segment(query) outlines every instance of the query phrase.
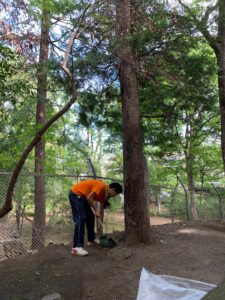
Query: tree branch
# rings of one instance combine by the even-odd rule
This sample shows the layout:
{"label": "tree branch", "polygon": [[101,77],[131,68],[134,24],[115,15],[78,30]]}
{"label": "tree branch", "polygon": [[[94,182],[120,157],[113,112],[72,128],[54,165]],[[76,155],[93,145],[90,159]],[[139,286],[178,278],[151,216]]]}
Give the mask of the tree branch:
{"label": "tree branch", "polygon": [[219,46],[217,43],[215,38],[211,35],[206,26],[201,26],[201,23],[207,24],[207,21],[209,17],[209,15],[215,8],[216,10],[217,5],[214,6],[207,9],[205,15],[200,22],[198,19],[197,19],[195,14],[193,13],[192,12],[190,8],[180,0],[177,1],[185,8],[185,9],[191,16],[196,25],[197,28],[202,34],[216,53],[217,52],[219,51]]}
{"label": "tree branch", "polygon": [[69,40],[65,56],[63,62],[61,66],[63,70],[67,76],[70,82],[72,91],[72,96],[68,103],[56,114],[40,129],[36,133],[33,139],[24,151],[21,156],[14,170],[12,175],[7,189],[6,198],[5,202],[3,206],[0,210],[0,218],[4,217],[6,214],[12,210],[12,200],[13,192],[19,174],[29,154],[32,150],[38,143],[41,139],[44,134],[50,126],[70,108],[77,98],[77,93],[75,81],[72,75],[67,66],[68,57],[72,47],[78,31],[74,31]]}
{"label": "tree branch", "polygon": [[152,115],[145,115],[141,114],[141,117],[144,118],[168,118],[182,120],[184,119],[178,116],[174,116],[170,114],[164,113],[166,114]]}

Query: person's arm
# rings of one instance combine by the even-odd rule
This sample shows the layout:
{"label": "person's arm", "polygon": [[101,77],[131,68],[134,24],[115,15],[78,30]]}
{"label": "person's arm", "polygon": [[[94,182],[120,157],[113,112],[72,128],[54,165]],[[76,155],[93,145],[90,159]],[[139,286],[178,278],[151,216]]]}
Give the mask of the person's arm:
{"label": "person's arm", "polygon": [[99,218],[101,217],[100,211],[96,208],[94,199],[95,195],[95,194],[96,193],[92,192],[86,197],[88,198],[86,198],[95,215],[98,219]]}

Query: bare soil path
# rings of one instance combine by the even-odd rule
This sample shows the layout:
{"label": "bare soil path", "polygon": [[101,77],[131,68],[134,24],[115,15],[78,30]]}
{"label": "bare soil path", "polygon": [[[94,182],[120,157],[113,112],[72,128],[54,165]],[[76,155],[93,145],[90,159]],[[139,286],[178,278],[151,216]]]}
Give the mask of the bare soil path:
{"label": "bare soil path", "polygon": [[156,225],[152,223],[152,227],[156,242],[152,246],[140,245],[130,248],[125,247],[122,240],[123,232],[111,234],[115,239],[120,240],[119,245],[110,250],[99,247],[89,247],[89,257],[74,257],[70,255],[70,245],[51,245],[45,248],[38,253],[24,257],[2,261],[0,267],[0,300],[40,300],[43,296],[53,293],[59,293],[64,300],[84,300],[88,299],[99,300],[136,300],[140,273],[143,266],[155,274],[164,274],[188,278],[218,284],[225,276],[225,222],[218,222],[200,223],[191,225],[178,223],[174,224]]}

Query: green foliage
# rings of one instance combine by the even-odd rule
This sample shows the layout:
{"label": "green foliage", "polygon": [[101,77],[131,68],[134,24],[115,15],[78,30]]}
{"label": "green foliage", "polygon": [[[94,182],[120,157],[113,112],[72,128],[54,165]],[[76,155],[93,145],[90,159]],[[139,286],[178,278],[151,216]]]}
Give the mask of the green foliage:
{"label": "green foliage", "polygon": [[204,144],[194,149],[195,162],[194,169],[196,182],[198,182],[200,186],[201,183],[214,181],[218,182],[220,181],[220,177],[223,177],[223,165],[221,155],[221,149],[219,144],[218,143],[210,144],[204,143]]}
{"label": "green foliage", "polygon": [[61,15],[65,16],[69,13],[70,13],[77,8],[79,8],[83,7],[80,3],[80,5],[75,2],[76,1],[68,0],[59,1],[57,0],[44,0],[38,1],[34,0],[30,0],[29,3],[29,12],[30,14],[39,15],[41,14],[41,10],[43,9],[50,12],[52,14]]}
{"label": "green foliage", "polygon": [[60,215],[55,214],[55,215],[50,216],[47,225],[47,230],[49,230],[57,228],[57,232],[59,232],[61,229],[64,233],[67,230],[71,230],[71,220],[70,218],[66,218],[59,214]]}
{"label": "green foliage", "polygon": [[[193,22],[181,11],[175,14],[163,1],[139,1],[134,9],[131,42],[137,57],[135,65],[140,85],[140,96],[141,114],[151,116],[142,118],[145,152],[152,159],[149,160],[151,184],[175,186],[177,173],[184,179],[185,175],[184,151],[188,142],[193,141],[194,173],[196,183],[200,183],[203,175],[205,182],[221,175],[221,163],[219,146],[217,146],[219,133],[219,123],[215,58],[211,50],[200,36],[187,34],[193,31]],[[79,91],[78,101],[69,112],[50,129],[45,136],[46,142],[46,173],[78,174],[87,173],[87,158],[90,158],[98,174],[102,174],[113,178],[122,179],[122,112],[115,51],[119,43],[113,34],[114,19],[109,17],[104,6],[88,10],[89,2],[60,1],[54,0],[44,1],[29,1],[29,16],[36,16],[37,23],[40,23],[40,15],[43,8],[53,16],[50,37],[52,41],[49,60],[45,67],[48,77],[48,91],[47,114],[48,120],[70,97],[70,86],[60,67],[67,42],[73,28],[85,28],[71,51],[68,67],[76,78]],[[1,45],[0,76],[0,112],[3,117],[0,121],[1,135],[0,168],[12,170],[20,154],[35,132],[35,95],[33,91],[36,85],[35,73],[39,66],[24,59],[8,47]],[[51,184],[59,196],[51,201],[51,188],[47,192],[50,202],[48,210],[54,209],[56,202],[60,209],[64,210],[66,190],[71,183],[66,181]],[[25,166],[26,170],[33,171],[33,153]],[[194,128],[195,134],[191,137],[185,135],[185,128],[190,127]],[[201,13],[198,6],[195,13]],[[84,23],[80,23],[82,15]],[[28,199],[33,191],[29,191]]]}
{"label": "green foliage", "polygon": [[111,207],[107,208],[106,213],[108,212],[112,213],[118,211],[118,210],[123,208],[123,206],[121,202],[120,196],[116,196],[109,200],[110,204],[110,206]]}
{"label": "green foliage", "polygon": [[[204,42],[201,38],[186,38],[186,37],[173,43],[169,43],[166,50],[158,61],[159,63],[158,70],[155,74],[154,79],[150,84],[145,81],[141,82],[141,93],[142,115],[150,115],[143,120],[143,124],[147,150],[147,145],[151,145],[149,152],[156,157],[163,158],[169,162],[162,162],[165,167],[168,163],[174,171],[170,172],[177,174],[183,172],[185,165],[183,154],[187,151],[190,143],[192,144],[192,151],[204,142],[204,147],[209,144],[214,143],[218,138],[219,131],[217,90],[216,83],[216,65],[215,58],[211,50]],[[188,133],[191,127],[192,134]],[[197,159],[195,160],[197,165]]]}
{"label": "green foliage", "polygon": [[1,87],[0,94],[0,112],[3,116],[4,103],[8,103],[8,105],[15,105],[18,101],[19,97],[25,94],[27,94],[32,97],[33,95],[32,90],[33,86],[31,82],[29,82],[29,75],[25,71],[23,58],[15,53],[13,50],[0,44],[0,83]]}
{"label": "green foliage", "polygon": [[118,138],[121,133],[121,121],[122,117],[121,110],[121,104],[118,98],[118,90],[111,88],[104,93],[100,93],[86,92],[81,93],[78,100],[79,106],[78,110],[79,118],[79,122],[83,125],[87,127],[93,126],[97,126],[99,128],[104,128],[109,131],[111,135]]}

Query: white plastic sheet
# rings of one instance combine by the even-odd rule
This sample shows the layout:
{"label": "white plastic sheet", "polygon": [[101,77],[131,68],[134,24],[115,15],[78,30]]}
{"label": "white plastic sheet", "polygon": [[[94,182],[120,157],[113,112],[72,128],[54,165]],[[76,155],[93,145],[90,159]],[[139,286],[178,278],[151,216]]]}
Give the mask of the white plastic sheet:
{"label": "white plastic sheet", "polygon": [[197,300],[201,299],[212,289],[217,286],[210,284],[203,282],[182,278],[172,276],[162,275],[156,275],[150,272],[143,268],[141,273],[137,298],[137,300]]}

